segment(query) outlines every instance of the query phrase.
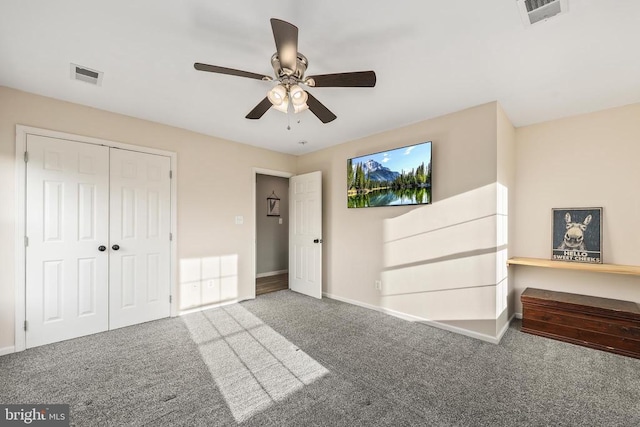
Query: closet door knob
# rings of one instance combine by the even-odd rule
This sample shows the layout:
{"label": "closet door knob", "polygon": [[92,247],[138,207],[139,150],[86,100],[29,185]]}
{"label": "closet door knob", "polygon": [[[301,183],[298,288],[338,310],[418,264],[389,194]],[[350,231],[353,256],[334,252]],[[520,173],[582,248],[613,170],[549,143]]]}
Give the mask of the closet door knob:
{"label": "closet door knob", "polygon": [[116,251],[120,249],[120,246],[116,244],[112,246],[112,249]]}
{"label": "closet door knob", "polygon": [[102,252],[104,252],[106,250],[106,246],[102,245],[98,247],[98,250]]}

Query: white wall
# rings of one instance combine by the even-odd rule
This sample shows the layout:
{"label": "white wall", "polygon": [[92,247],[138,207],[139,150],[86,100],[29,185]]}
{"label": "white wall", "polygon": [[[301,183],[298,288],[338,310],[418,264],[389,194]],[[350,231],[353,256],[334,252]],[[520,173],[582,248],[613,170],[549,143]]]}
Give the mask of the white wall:
{"label": "white wall", "polygon": [[[640,158],[640,103],[627,106],[529,126],[517,129],[516,176],[517,193],[515,215],[515,238],[512,256],[533,257],[547,259],[551,258],[551,209],[573,207],[603,207],[603,258],[605,263],[639,265],[640,261],[640,168],[637,163]],[[520,293],[527,287],[532,287],[640,302],[640,277],[569,271],[517,266],[509,268],[515,270],[515,311],[521,313]]]}
{"label": "white wall", "polygon": [[[217,278],[226,282],[224,295],[214,289],[204,296],[207,302],[249,298],[254,293],[255,281],[253,269],[255,228],[253,191],[254,167],[291,172],[295,171],[295,157],[203,135],[164,125],[39,96],[0,86],[0,235],[0,353],[14,344],[14,302],[14,191],[15,125],[20,124],[176,152],[178,157],[178,262],[185,267],[179,274],[180,283],[189,283],[190,290],[203,284],[202,269],[192,268],[197,264],[207,270],[218,269]],[[234,225],[235,215],[244,215],[244,225]]]}

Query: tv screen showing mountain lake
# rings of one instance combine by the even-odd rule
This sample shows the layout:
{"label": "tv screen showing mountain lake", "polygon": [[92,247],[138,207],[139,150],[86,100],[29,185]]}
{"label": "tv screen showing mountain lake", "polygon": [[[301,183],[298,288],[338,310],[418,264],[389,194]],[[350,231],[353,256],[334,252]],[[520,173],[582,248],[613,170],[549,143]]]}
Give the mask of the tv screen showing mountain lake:
{"label": "tv screen showing mountain lake", "polygon": [[427,204],[431,203],[431,142],[428,142],[354,158],[347,160],[347,196],[349,208]]}

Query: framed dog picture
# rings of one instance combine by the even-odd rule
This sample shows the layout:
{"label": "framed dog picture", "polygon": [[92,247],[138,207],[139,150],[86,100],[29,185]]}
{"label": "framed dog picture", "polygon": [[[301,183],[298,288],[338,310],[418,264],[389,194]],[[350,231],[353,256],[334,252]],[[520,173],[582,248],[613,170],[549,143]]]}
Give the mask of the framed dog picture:
{"label": "framed dog picture", "polygon": [[556,208],[552,209],[552,239],[553,243],[552,254],[552,260],[589,263],[602,263],[602,207],[598,208],[566,208],[562,209]]}

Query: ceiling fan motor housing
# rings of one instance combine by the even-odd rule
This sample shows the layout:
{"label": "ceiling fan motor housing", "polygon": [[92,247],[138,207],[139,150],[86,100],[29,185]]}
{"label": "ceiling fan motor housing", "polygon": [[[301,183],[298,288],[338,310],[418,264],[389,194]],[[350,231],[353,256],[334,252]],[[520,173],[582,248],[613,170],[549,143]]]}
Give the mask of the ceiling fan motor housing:
{"label": "ceiling fan motor housing", "polygon": [[296,70],[291,70],[281,66],[280,60],[277,52],[271,56],[271,63],[278,80],[285,85],[293,85],[303,81],[304,74],[308,66],[308,61],[306,57],[300,53],[297,53]]}

